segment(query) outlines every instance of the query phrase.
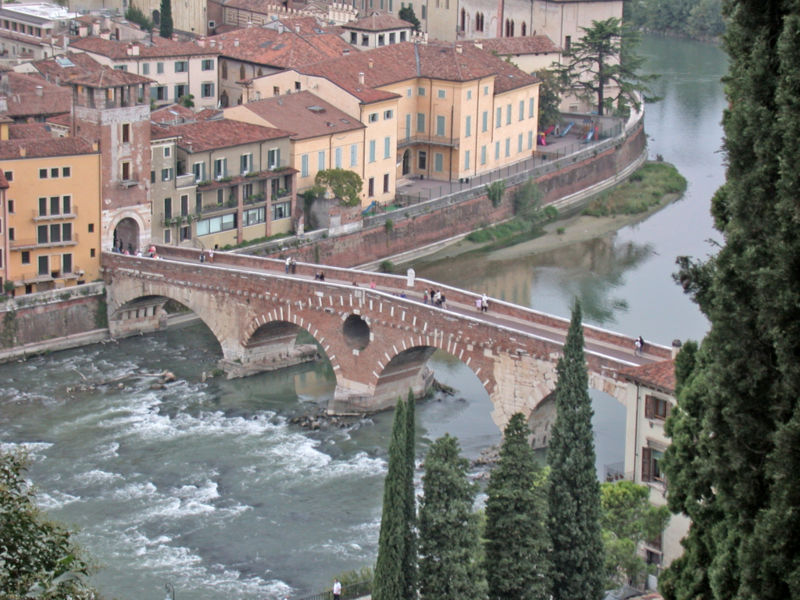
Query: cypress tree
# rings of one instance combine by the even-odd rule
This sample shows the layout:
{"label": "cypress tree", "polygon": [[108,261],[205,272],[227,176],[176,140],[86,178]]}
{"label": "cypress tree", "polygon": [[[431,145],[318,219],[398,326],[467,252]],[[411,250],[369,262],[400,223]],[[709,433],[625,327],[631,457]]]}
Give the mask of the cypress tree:
{"label": "cypress tree", "polygon": [[479,542],[479,532],[477,516],[472,510],[476,486],[467,480],[468,462],[459,456],[459,446],[456,439],[446,434],[431,445],[425,461],[425,473],[423,477],[423,496],[420,503],[419,518],[419,567],[420,595],[422,600],[478,600],[484,597],[483,582],[478,558]]}
{"label": "cypress tree", "polygon": [[530,431],[521,412],[512,416],[505,430],[498,463],[492,470],[487,489],[485,539],[485,567],[489,600],[548,600],[550,592],[549,538],[546,527],[546,500],[543,496],[542,486],[536,486],[540,470],[528,440]]}
{"label": "cypress tree", "polygon": [[173,33],[173,23],[171,5],[171,0],[161,0],[160,7],[160,16],[159,35],[164,38],[171,38]]}
{"label": "cypress tree", "polygon": [[603,543],[600,525],[601,509],[600,490],[595,468],[595,454],[591,421],[593,412],[588,391],[588,378],[583,349],[584,345],[580,305],[576,302],[572,312],[572,318],[564,346],[563,356],[557,364],[558,381],[554,390],[557,412],[548,449],[548,462],[551,467],[549,490],[549,529],[552,542],[553,596],[555,600],[596,600],[603,593]]}
{"label": "cypress tree", "polygon": [[405,413],[406,403],[400,398],[395,408],[389,451],[388,471],[385,479],[380,533],[372,596],[376,600],[404,600],[406,592],[406,578],[403,569],[407,554],[407,473],[408,469],[406,455],[407,450],[406,437],[407,424]]}
{"label": "cypress tree", "polygon": [[796,0],[729,0],[724,7],[728,19],[724,43],[731,60],[725,88],[730,103],[723,116],[727,170],[726,181],[712,200],[712,213],[725,241],[716,256],[702,264],[682,257],[678,278],[709,319],[711,327],[698,352],[695,370],[678,396],[678,408],[667,423],[674,439],[665,459],[672,508],[682,510],[693,519],[682,559],[670,566],[664,592],[671,598],[705,597],[771,600],[797,596],[800,583],[800,547],[797,533],[800,528],[798,472],[800,468],[800,368],[800,238],[798,234],[800,183],[797,166],[800,155],[800,9]]}
{"label": "cypress tree", "polygon": [[405,524],[406,542],[404,550],[403,569],[405,577],[405,599],[412,599],[417,597],[417,540],[415,527],[416,523],[416,503],[414,483],[415,463],[416,452],[415,447],[415,399],[413,393],[410,389],[405,406],[406,433],[405,431],[406,447],[405,455],[406,461],[405,486],[406,506],[406,517]]}

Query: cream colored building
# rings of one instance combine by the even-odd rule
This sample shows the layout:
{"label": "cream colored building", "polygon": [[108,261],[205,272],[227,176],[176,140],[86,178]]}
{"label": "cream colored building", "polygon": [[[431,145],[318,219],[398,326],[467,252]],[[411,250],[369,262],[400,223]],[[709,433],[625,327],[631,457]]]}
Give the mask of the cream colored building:
{"label": "cream colored building", "polygon": [[[468,178],[528,158],[535,149],[538,112],[538,80],[497,57],[474,46],[403,43],[358,53],[257,79],[252,82],[250,92],[255,98],[307,89],[366,125],[363,204],[387,202],[394,197],[396,179],[406,177],[422,177],[446,181]],[[390,158],[385,158],[388,139]]]}

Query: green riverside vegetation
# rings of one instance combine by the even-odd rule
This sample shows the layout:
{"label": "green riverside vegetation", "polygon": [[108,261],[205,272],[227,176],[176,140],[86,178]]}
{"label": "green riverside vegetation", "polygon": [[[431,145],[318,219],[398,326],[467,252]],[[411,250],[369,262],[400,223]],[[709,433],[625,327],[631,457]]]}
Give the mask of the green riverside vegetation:
{"label": "green riverside vegetation", "polygon": [[648,162],[631,175],[627,181],[601,194],[590,202],[582,213],[591,216],[607,216],[641,214],[651,210],[683,194],[686,189],[687,181],[677,170],[673,165],[663,162]]}

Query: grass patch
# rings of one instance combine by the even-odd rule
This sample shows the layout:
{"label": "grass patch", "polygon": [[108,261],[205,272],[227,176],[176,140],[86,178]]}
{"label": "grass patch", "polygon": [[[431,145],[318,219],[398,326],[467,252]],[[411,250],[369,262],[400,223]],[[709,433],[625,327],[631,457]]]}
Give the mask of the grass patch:
{"label": "grass patch", "polygon": [[231,245],[229,244],[219,248],[224,251],[242,248],[290,236],[290,233],[279,233],[271,236],[264,236],[244,241],[240,243]]}
{"label": "grass patch", "polygon": [[466,240],[476,243],[486,243],[495,241],[513,236],[530,228],[530,224],[516,217],[501,224],[486,227],[472,232],[466,236]]}
{"label": "grass patch", "polygon": [[596,198],[584,209],[583,214],[595,217],[641,214],[659,205],[667,197],[671,195],[682,195],[687,185],[686,180],[672,164],[661,162],[649,162],[633,173],[627,181],[601,194]]}

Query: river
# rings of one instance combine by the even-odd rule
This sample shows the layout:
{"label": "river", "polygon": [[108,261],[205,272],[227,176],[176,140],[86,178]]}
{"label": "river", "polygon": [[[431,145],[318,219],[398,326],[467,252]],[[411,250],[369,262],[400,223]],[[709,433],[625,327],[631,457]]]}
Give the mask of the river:
{"label": "river", "polygon": [[[34,460],[29,474],[49,515],[79,529],[78,540],[100,563],[93,581],[106,596],[126,600],[163,597],[165,582],[174,584],[177,598],[208,600],[227,596],[246,600],[300,597],[324,588],[340,572],[374,563],[391,415],[387,414],[311,432],[290,424],[291,417],[321,407],[333,393],[333,378],[326,364],[309,365],[241,380],[201,379],[221,355],[219,346],[205,326],[191,325],[160,333],[51,355],[0,366],[0,439],[5,450],[26,447]],[[719,48],[692,42],[646,38],[641,49],[651,71],[664,74],[653,89],[664,100],[646,109],[650,154],[675,163],[690,182],[685,197],[644,221],[605,237],[535,256],[526,255],[525,249],[416,264],[417,275],[479,290],[541,310],[567,316],[572,297],[582,299],[586,321],[662,343],[702,336],[708,327],[704,318],[671,280],[676,255],[704,256],[712,250],[705,240],[714,236],[708,211],[710,197],[723,180],[720,119],[724,101],[720,82],[727,61]],[[472,373],[452,357],[437,354],[431,362],[438,379],[456,388],[455,396],[440,396],[418,404],[418,457],[430,442],[447,431],[459,437],[465,456],[474,457],[501,437],[491,420],[488,397]],[[621,461],[622,409],[607,397],[594,394],[598,465]],[[167,368],[177,379],[162,389],[152,389],[156,374]]]}

